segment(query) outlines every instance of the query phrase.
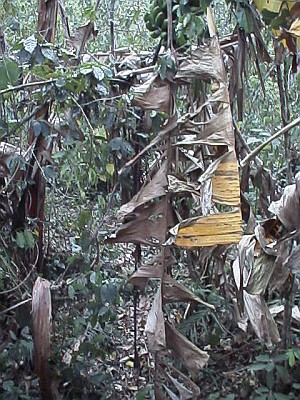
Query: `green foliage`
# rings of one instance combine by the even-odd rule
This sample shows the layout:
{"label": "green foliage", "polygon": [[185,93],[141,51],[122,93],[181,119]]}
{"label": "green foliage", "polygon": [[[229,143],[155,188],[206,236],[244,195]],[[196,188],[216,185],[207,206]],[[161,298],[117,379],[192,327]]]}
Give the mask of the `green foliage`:
{"label": "green foliage", "polygon": [[[259,376],[258,378],[262,385],[255,389],[256,394],[254,398],[255,400],[272,399],[280,400],[289,399],[297,399],[299,394],[297,387],[298,383],[294,381],[298,378],[297,369],[298,369],[300,357],[300,353],[298,349],[289,349],[286,351],[280,352],[273,354],[261,354],[255,358],[255,363],[249,366],[249,369]],[[284,392],[280,391],[284,387]]]}

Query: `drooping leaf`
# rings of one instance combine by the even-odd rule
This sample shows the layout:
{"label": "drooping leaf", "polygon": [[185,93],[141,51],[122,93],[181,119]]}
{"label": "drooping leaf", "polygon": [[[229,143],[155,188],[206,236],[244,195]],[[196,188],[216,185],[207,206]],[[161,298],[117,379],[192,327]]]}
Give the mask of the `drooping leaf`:
{"label": "drooping leaf", "polygon": [[208,353],[200,349],[192,343],[177,331],[170,323],[166,322],[165,325],[167,343],[167,347],[173,350],[175,354],[190,372],[196,372],[203,368],[207,364],[209,357]]}
{"label": "drooping leaf", "polygon": [[166,347],[166,338],[164,317],[162,307],[162,298],[161,287],[160,285],[153,301],[151,309],[148,316],[145,328],[145,333],[147,334],[149,345],[149,347],[152,352],[161,350]]}

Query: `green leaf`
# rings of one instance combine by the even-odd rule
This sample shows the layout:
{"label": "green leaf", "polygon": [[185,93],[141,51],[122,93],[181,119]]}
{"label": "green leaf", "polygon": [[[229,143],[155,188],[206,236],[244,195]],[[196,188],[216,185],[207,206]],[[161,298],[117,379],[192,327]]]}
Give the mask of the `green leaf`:
{"label": "green leaf", "polygon": [[34,247],[35,240],[33,234],[31,230],[27,229],[24,230],[25,248],[28,249],[33,249]]}
{"label": "green leaf", "polygon": [[11,380],[6,380],[8,381],[4,381],[3,384],[3,388],[5,391],[12,392],[14,389],[14,382]]}
{"label": "green leaf", "polygon": [[286,383],[289,381],[289,375],[287,370],[288,369],[284,367],[279,365],[276,365],[276,370],[281,380]]}
{"label": "green leaf", "polygon": [[277,400],[289,400],[290,398],[289,396],[282,393],[276,392],[274,393],[273,394],[274,398]]}
{"label": "green leaf", "polygon": [[255,360],[259,362],[264,362],[269,363],[270,361],[270,357],[267,355],[260,355],[256,357],[255,356]]}
{"label": "green leaf", "polygon": [[268,372],[266,375],[266,382],[267,386],[271,391],[273,387],[275,382],[274,375],[272,372]]}
{"label": "green leaf", "polygon": [[149,392],[148,388],[142,388],[144,389],[140,389],[137,394],[136,396],[136,400],[142,400],[146,399],[146,395],[147,396]]}
{"label": "green leaf", "polygon": [[266,365],[267,364],[256,363],[258,364],[253,364],[250,366],[249,367],[250,370],[255,371],[264,370]]}
{"label": "green leaf", "polygon": [[109,164],[106,165],[106,170],[111,177],[114,173],[115,168],[114,170],[114,164],[109,163]]}
{"label": "green leaf", "polygon": [[296,361],[295,359],[295,355],[293,351],[294,350],[289,350],[287,353],[288,357],[288,361],[289,365],[291,368],[294,367]]}
{"label": "green leaf", "polygon": [[16,238],[16,242],[18,246],[19,247],[23,249],[24,247],[25,249],[25,240],[24,233],[22,232],[17,232]]}
{"label": "green leaf", "polygon": [[80,229],[83,229],[90,220],[92,216],[92,214],[90,210],[81,210],[79,217],[78,224]]}
{"label": "green leaf", "polygon": [[236,16],[239,27],[243,29],[247,33],[251,33],[253,30],[253,18],[251,12],[246,8],[240,7],[236,12]]}
{"label": "green leaf", "polygon": [[73,300],[75,297],[75,290],[73,286],[71,285],[69,285],[68,288],[68,296]]}
{"label": "green leaf", "polygon": [[8,58],[5,57],[0,63],[0,90],[6,89],[9,85],[14,85],[17,81],[19,77],[20,72],[17,64]]}

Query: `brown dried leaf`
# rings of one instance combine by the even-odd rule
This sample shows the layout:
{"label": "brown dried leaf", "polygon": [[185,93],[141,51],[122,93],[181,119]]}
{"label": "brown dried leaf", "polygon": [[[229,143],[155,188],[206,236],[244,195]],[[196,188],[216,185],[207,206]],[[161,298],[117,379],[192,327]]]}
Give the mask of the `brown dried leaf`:
{"label": "brown dried leaf", "polygon": [[200,46],[184,59],[184,61],[180,63],[178,71],[175,77],[176,79],[189,78],[194,78],[201,79],[205,81],[215,79],[220,82],[226,81],[226,77],[224,73],[224,68],[220,49],[217,37],[214,37],[207,45]]}
{"label": "brown dried leaf", "polygon": [[170,90],[170,86],[167,81],[163,81],[156,75],[155,75],[139,86],[133,86],[133,96],[132,105],[142,108],[144,110],[154,110],[169,113],[170,109],[171,94]]}
{"label": "brown dried leaf", "polygon": [[180,359],[188,370],[195,373],[201,369],[207,364],[209,357],[208,353],[200,349],[192,343],[177,331],[170,323],[166,322],[165,324],[165,328],[167,343],[167,347],[173,350],[175,355]]}
{"label": "brown dried leaf", "polygon": [[271,203],[269,210],[275,214],[280,220],[287,230],[291,232],[295,230],[300,231],[300,172],[298,172],[295,178],[295,184],[289,185],[284,189],[284,193],[280,200]]}
{"label": "brown dried leaf", "polygon": [[149,201],[154,199],[165,195],[167,186],[168,185],[166,175],[166,161],[163,164],[151,180],[143,186],[137,194],[132,198],[130,202],[126,204],[121,206],[118,216],[123,217],[129,213],[133,212],[136,208],[144,204]]}
{"label": "brown dried leaf", "polygon": [[166,337],[164,317],[162,307],[162,301],[161,284],[154,298],[152,306],[148,316],[145,328],[145,332],[147,335],[148,340],[149,348],[151,352],[159,351],[166,348]]}
{"label": "brown dried leaf", "polygon": [[255,259],[252,267],[249,273],[249,275],[245,289],[249,294],[264,294],[269,283],[269,281],[272,275],[274,270],[275,262],[276,257],[267,254],[262,251]]}
{"label": "brown dried leaf", "polygon": [[262,295],[252,295],[244,291],[244,299],[245,309],[248,316],[253,329],[256,334],[261,341],[266,341],[269,345],[278,343],[280,341],[280,337],[276,322],[274,320],[264,299]]}
{"label": "brown dried leaf", "polygon": [[217,203],[229,205],[236,206],[240,204],[240,192],[239,175],[237,161],[234,153],[229,151],[219,165],[213,176],[212,181],[212,189],[213,201]]}
{"label": "brown dried leaf", "polygon": [[76,50],[76,54],[77,56],[81,54],[84,50],[86,44],[92,37],[95,38],[98,34],[98,30],[96,26],[95,22],[89,22],[84,25],[77,28],[75,32],[75,35],[70,37],[69,42]]}
{"label": "brown dried leaf", "polygon": [[170,276],[166,276],[163,280],[163,303],[178,302],[195,302],[204,305],[210,309],[215,310],[214,306],[202,300],[192,292],[185,287]]}
{"label": "brown dried leaf", "polygon": [[[152,246],[158,246],[164,243],[167,228],[166,221],[173,222],[173,216],[172,212],[169,208],[166,210],[166,201],[161,201],[157,203],[148,205],[142,205],[136,208],[133,213],[126,215],[125,224],[113,235],[106,240],[106,242],[113,243],[117,243],[121,242],[126,243],[135,243],[144,244]],[[169,214],[167,217],[167,211]]]}
{"label": "brown dried leaf", "polygon": [[287,259],[284,263],[284,268],[285,268],[295,274],[299,275],[300,273],[300,245],[299,245],[293,249],[291,253]]}
{"label": "brown dried leaf", "polygon": [[234,138],[232,122],[232,118],[229,104],[224,104],[220,111],[212,116],[212,118],[207,121],[195,121],[191,119],[181,119],[179,126],[181,135],[190,134],[197,135],[195,136],[189,137],[175,144],[180,145],[203,144],[212,145],[222,145],[229,146],[231,150],[234,145]]}
{"label": "brown dried leaf", "polygon": [[169,382],[169,386],[173,385],[177,390],[180,396],[180,400],[198,399],[198,397],[200,394],[200,389],[193,381],[172,365],[171,361],[167,363],[165,359],[163,359],[161,353],[157,353],[157,361],[156,365],[157,369],[157,375],[160,379],[159,378],[160,382]]}
{"label": "brown dried leaf", "polygon": [[144,289],[146,286],[149,278],[158,279],[162,279],[164,272],[164,267],[169,267],[173,265],[177,264],[177,261],[170,251],[169,247],[165,247],[164,252],[161,252],[156,255],[145,265],[140,267],[129,279],[129,283],[136,286],[140,289]]}
{"label": "brown dried leaf", "polygon": [[281,290],[289,276],[289,270],[285,265],[285,260],[286,262],[289,255],[290,249],[290,248],[284,244],[282,245],[278,252],[278,254],[276,260],[275,260],[273,273],[270,279],[269,284],[269,292],[271,293],[276,290]]}

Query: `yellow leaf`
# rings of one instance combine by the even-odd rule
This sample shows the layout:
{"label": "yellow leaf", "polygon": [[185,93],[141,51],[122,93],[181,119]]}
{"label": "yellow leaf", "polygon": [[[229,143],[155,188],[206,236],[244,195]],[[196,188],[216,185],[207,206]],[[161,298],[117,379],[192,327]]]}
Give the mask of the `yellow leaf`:
{"label": "yellow leaf", "polygon": [[279,13],[281,9],[283,2],[284,1],[272,0],[254,0],[255,5],[257,9],[261,12],[263,11],[261,10],[266,10],[270,12]]}
{"label": "yellow leaf", "polygon": [[113,164],[110,163],[106,165],[106,171],[107,171],[109,175],[113,175],[114,173],[114,164]]}
{"label": "yellow leaf", "polygon": [[240,204],[240,187],[239,180],[238,167],[237,162],[234,155],[230,154],[226,159],[220,163],[212,179],[212,187],[213,201],[220,204],[224,204],[229,205],[236,206]]}
{"label": "yellow leaf", "polygon": [[193,247],[212,246],[220,244],[231,244],[238,243],[240,240],[242,235],[241,216],[240,210],[235,211],[220,213],[194,219],[186,226],[179,228],[175,241],[175,245],[186,247]]}
{"label": "yellow leaf", "polygon": [[132,368],[134,367],[134,361],[130,360],[128,360],[125,364],[127,367]]}

